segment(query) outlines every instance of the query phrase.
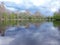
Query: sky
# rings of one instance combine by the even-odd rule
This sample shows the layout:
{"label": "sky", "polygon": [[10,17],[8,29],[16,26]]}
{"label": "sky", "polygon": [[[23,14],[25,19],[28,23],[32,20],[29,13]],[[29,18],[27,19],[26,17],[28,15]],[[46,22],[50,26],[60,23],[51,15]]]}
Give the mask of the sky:
{"label": "sky", "polygon": [[27,9],[36,11],[34,10],[38,10],[42,13],[47,15],[51,15],[49,16],[53,15],[54,12],[58,11],[58,10],[60,7],[60,0],[0,0],[0,1],[4,1],[7,8],[11,10],[15,10],[19,9],[17,10],[22,9],[26,10]]}

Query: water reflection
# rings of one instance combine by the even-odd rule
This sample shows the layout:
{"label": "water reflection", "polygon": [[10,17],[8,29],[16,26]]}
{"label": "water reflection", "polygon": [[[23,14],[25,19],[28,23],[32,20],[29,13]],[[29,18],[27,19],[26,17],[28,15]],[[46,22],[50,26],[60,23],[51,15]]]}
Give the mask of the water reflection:
{"label": "water reflection", "polygon": [[4,27],[0,26],[0,35],[3,36],[4,36],[5,31],[6,27],[7,26],[2,26]]}
{"label": "water reflection", "polygon": [[[53,22],[45,22],[39,23],[41,22],[37,22],[35,23],[26,23],[23,25],[24,24],[19,25],[19,24],[16,26],[10,26],[7,28],[6,29],[5,33],[4,34],[5,36],[3,37],[9,37],[14,39],[10,41],[9,44],[4,43],[6,44],[3,45],[60,45],[60,26],[58,25],[54,25],[57,23]],[[9,39],[8,38],[8,40],[9,40]],[[2,44],[1,43],[1,45],[2,45]]]}
{"label": "water reflection", "polygon": [[59,28],[57,29],[60,30],[60,21],[57,21],[53,22],[54,26]]}

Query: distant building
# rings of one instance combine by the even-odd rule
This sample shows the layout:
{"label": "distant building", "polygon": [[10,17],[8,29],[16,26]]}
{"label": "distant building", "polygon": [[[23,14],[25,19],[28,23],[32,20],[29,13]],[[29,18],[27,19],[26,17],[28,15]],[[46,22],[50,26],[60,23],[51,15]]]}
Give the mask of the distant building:
{"label": "distant building", "polygon": [[6,11],[5,10],[4,2],[1,2],[0,5],[0,14]]}
{"label": "distant building", "polygon": [[26,14],[29,15],[31,15],[31,12],[28,10],[26,10]]}
{"label": "distant building", "polygon": [[39,17],[43,15],[38,11],[37,10],[34,14],[34,16]]}

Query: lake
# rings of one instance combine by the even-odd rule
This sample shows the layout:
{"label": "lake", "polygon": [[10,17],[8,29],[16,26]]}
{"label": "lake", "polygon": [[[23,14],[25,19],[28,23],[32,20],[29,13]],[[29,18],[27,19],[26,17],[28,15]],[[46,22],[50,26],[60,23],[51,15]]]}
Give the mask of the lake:
{"label": "lake", "polygon": [[0,25],[0,30],[3,30],[1,31],[0,32],[0,45],[60,45],[60,22],[49,22],[45,21],[43,22],[32,22],[34,23],[30,22],[25,22],[19,23],[16,25],[10,25],[12,24],[8,25],[4,25],[6,26]]}

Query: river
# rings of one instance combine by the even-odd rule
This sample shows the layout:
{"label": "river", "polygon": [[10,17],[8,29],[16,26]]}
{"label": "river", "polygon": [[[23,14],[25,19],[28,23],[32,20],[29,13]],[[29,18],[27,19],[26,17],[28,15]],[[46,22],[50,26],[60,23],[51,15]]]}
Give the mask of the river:
{"label": "river", "polygon": [[[36,22],[36,23],[25,23],[25,24],[18,24],[18,25],[14,25],[14,26],[13,25],[6,26],[5,30],[4,30],[4,35],[2,35],[0,34],[1,36],[0,36],[0,45],[60,45],[60,26],[59,23],[56,22],[41,22],[41,23],[40,22]],[[1,30],[1,29],[0,29]],[[1,32],[1,31],[0,32]]]}

